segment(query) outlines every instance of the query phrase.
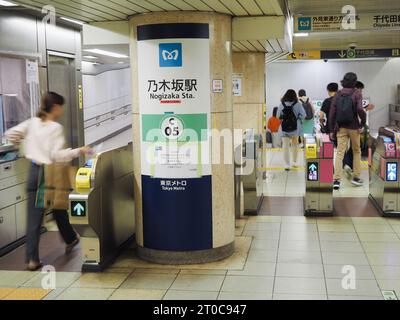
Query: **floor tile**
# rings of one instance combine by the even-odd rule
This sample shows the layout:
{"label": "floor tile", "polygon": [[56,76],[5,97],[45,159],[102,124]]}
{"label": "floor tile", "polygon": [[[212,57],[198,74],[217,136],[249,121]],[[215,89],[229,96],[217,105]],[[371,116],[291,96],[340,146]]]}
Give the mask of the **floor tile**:
{"label": "floor tile", "polygon": [[224,280],[225,276],[213,275],[182,275],[180,274],[173,283],[170,289],[175,290],[199,291],[220,291],[222,284]]}
{"label": "floor tile", "polygon": [[307,278],[324,278],[323,266],[324,265],[320,264],[286,263],[278,263],[276,270],[276,277],[286,277]]}
{"label": "floor tile", "polygon": [[359,240],[357,234],[353,232],[352,233],[336,232],[328,232],[322,231],[318,233],[321,241],[346,241],[353,242],[351,241],[359,242]]}
{"label": "floor tile", "polygon": [[343,279],[326,279],[328,294],[328,296],[334,295],[339,296],[349,296],[347,295],[358,296],[381,297],[381,292],[376,281],[374,280],[356,280],[356,285],[355,289],[349,289],[347,290],[343,288],[342,283]]}
{"label": "floor tile", "polygon": [[318,217],[317,219],[317,223],[318,225],[327,224],[349,224],[353,225],[353,222],[351,217],[341,217],[335,216],[333,217]]}
{"label": "floor tile", "polygon": [[127,278],[129,274],[113,273],[84,273],[78,280],[73,283],[71,287],[78,288],[118,288]]}
{"label": "floor tile", "polygon": [[326,294],[325,282],[324,279],[308,278],[302,278],[282,277],[278,277],[275,279],[274,294],[288,293],[289,294],[315,294],[319,295],[322,294]]}
{"label": "floor tile", "polygon": [[[346,269],[347,265],[341,264],[339,265],[324,265],[324,269],[325,275],[326,278],[337,279],[342,279],[348,274],[348,270]],[[355,271],[356,279],[370,280],[374,280],[375,276],[373,272],[371,267],[367,265],[350,265],[355,268]]]}
{"label": "floor tile", "polygon": [[398,253],[392,253],[388,252],[390,253],[367,253],[368,260],[371,265],[382,266],[386,265],[387,266],[400,266],[400,254]]}
{"label": "floor tile", "polygon": [[302,241],[296,240],[298,241],[292,240],[294,241],[288,240],[281,240],[279,244],[279,250],[284,251],[316,251],[320,252],[321,248],[320,247],[319,241],[315,241],[311,240],[307,241]]}
{"label": "floor tile", "polygon": [[355,232],[355,229],[353,225],[351,224],[336,224],[333,223],[329,224],[318,224],[318,229],[319,231],[328,232],[336,232],[340,233],[343,232],[348,233]]}
{"label": "floor tile", "polygon": [[39,274],[38,272],[22,271],[0,271],[0,287],[18,287],[22,285],[26,282],[34,277]]}
{"label": "floor tile", "polygon": [[241,292],[250,293],[267,293],[272,294],[274,279],[273,277],[267,277],[245,276],[227,276],[223,284],[221,291],[224,292],[236,292],[243,293]]}
{"label": "floor tile", "polygon": [[10,294],[14,291],[18,289],[16,288],[0,288],[0,300],[1,300]]}
{"label": "floor tile", "polygon": [[380,233],[368,232],[365,232],[357,234],[362,242],[381,242],[396,241],[396,243],[399,239],[399,236],[395,233]]}
{"label": "floor tile", "polygon": [[400,266],[380,266],[372,265],[371,267],[375,275],[376,279],[389,280],[400,280]]}
{"label": "floor tile", "polygon": [[339,252],[322,252],[323,262],[326,266],[328,264],[339,265],[369,265],[369,263],[367,257],[364,253],[359,253]]}
{"label": "floor tile", "polygon": [[277,258],[277,250],[250,250],[248,254],[247,262],[276,262]]}
{"label": "floor tile", "polygon": [[358,253],[362,253],[365,251],[360,243],[361,242],[355,242],[335,241],[321,241],[321,251],[332,252],[347,252]]}
{"label": "floor tile", "polygon": [[315,301],[322,300],[327,300],[327,298],[326,294],[317,295],[313,295],[295,294],[274,294],[273,296],[273,300],[317,300]]}
{"label": "floor tile", "polygon": [[202,269],[182,269],[180,272],[181,275],[221,275],[225,275],[227,274],[227,270],[220,270]]}
{"label": "floor tile", "polygon": [[383,297],[377,297],[359,296],[349,296],[329,295],[328,298],[328,300],[383,300]]}
{"label": "floor tile", "polygon": [[168,290],[164,297],[164,300],[216,300],[218,296],[218,292],[214,291],[188,291],[172,290]]}
{"label": "floor tile", "polygon": [[107,300],[112,294],[115,290],[116,289],[94,288],[68,288],[57,297],[56,300]]}
{"label": "floor tile", "polygon": [[353,220],[354,225],[360,225],[364,224],[375,225],[387,225],[388,223],[386,219],[382,217],[352,217],[352,222]]}
{"label": "floor tile", "polygon": [[400,241],[395,241],[383,242],[385,241],[377,242],[370,241],[366,242],[362,242],[362,245],[365,251],[365,252],[370,253],[400,253]]}
{"label": "floor tile", "polygon": [[278,248],[279,243],[279,239],[261,240],[257,239],[253,239],[252,243],[251,244],[251,250],[277,250]]}
{"label": "floor tile", "polygon": [[244,229],[246,231],[279,231],[281,227],[281,223],[271,222],[261,222],[249,221],[246,225]]}
{"label": "floor tile", "polygon": [[280,222],[282,221],[282,217],[280,216],[252,216],[248,217],[248,219],[249,222],[253,221],[260,222]]}
{"label": "floor tile", "polygon": [[137,289],[116,289],[110,297],[109,300],[162,300],[166,292],[166,290]]}
{"label": "floor tile", "polygon": [[286,251],[280,250],[278,253],[278,263],[291,263],[296,264],[300,263],[309,264],[321,264],[322,262],[321,253],[316,251]]}
{"label": "floor tile", "polygon": [[50,290],[41,289],[35,288],[19,288],[14,291],[13,290],[10,294],[3,298],[3,300],[41,300],[52,291]]}
{"label": "floor tile", "polygon": [[248,237],[254,237],[254,239],[269,240],[279,239],[280,233],[279,231],[273,231],[255,230],[244,230],[242,235]]}
{"label": "floor tile", "polygon": [[58,296],[62,294],[67,288],[58,287],[57,289],[53,290],[42,299],[43,300],[47,301],[56,300]]}
{"label": "floor tile", "polygon": [[152,274],[170,274],[177,275],[180,271],[180,269],[173,269],[155,268],[136,268],[133,273],[137,273]]}
{"label": "floor tile", "polygon": [[315,218],[306,217],[302,216],[282,216],[282,224],[304,224],[302,223],[310,224],[315,224],[317,223],[317,219]]}
{"label": "floor tile", "polygon": [[317,226],[316,224],[306,223],[282,223],[281,231],[284,232],[317,232]]}
{"label": "floor tile", "polygon": [[262,262],[251,262],[247,261],[245,265],[244,269],[239,271],[234,270],[228,271],[228,275],[241,275],[260,276],[273,276],[275,275],[276,263]]}
{"label": "floor tile", "polygon": [[314,232],[310,231],[311,232],[306,231],[302,232],[296,231],[287,231],[283,232],[282,230],[280,237],[281,240],[284,241],[317,241],[319,240],[318,236],[318,232]]}
{"label": "floor tile", "polygon": [[391,280],[383,279],[377,279],[378,284],[381,290],[394,290],[398,298],[400,297],[400,280],[396,280],[390,279]]}
{"label": "floor tile", "polygon": [[[56,272],[55,275],[55,288],[66,288],[72,285],[75,281],[81,277],[81,273],[75,272]],[[44,281],[46,286],[46,280],[48,276],[49,275],[39,273],[31,279],[26,282],[21,287],[42,288],[42,281]]]}
{"label": "floor tile", "polygon": [[138,273],[134,273],[128,277],[126,281],[122,283],[121,288],[128,289],[168,289],[172,284],[176,278],[176,275],[172,274],[150,274]]}
{"label": "floor tile", "polygon": [[368,232],[369,233],[382,233],[380,232],[387,233],[393,233],[394,231],[390,225],[382,224],[357,224],[359,225],[355,225],[355,228],[358,233]]}
{"label": "floor tile", "polygon": [[250,293],[242,292],[244,293],[236,292],[221,292],[218,297],[218,300],[233,300],[237,301],[254,300],[272,300],[272,294],[264,293]]}

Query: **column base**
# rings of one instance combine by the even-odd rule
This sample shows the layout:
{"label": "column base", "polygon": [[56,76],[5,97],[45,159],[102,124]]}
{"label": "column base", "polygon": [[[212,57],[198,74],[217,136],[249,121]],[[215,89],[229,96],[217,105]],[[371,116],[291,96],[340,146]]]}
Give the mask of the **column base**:
{"label": "column base", "polygon": [[172,265],[187,264],[185,265],[194,264],[200,264],[218,261],[230,257],[234,252],[234,242],[229,244],[222,247],[212,249],[197,251],[175,252],[177,251],[165,251],[157,250],[141,247],[137,247],[137,253],[140,258],[146,261],[159,264]]}

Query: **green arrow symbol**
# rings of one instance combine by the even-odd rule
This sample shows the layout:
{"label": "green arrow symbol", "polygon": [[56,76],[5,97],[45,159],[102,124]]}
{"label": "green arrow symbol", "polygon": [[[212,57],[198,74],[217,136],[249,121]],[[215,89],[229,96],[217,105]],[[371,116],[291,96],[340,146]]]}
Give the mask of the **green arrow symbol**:
{"label": "green arrow symbol", "polygon": [[311,164],[309,167],[311,171],[316,171],[317,169],[316,165],[315,164]]}
{"label": "green arrow symbol", "polygon": [[74,207],[73,211],[74,209],[74,212],[76,212],[78,216],[81,216],[82,214],[85,210],[85,208],[79,203]]}

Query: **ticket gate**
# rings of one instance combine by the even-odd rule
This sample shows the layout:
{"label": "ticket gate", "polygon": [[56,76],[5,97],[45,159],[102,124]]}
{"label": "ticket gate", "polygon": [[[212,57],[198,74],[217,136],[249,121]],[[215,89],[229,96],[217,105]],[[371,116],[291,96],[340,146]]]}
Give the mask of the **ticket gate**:
{"label": "ticket gate", "polygon": [[263,200],[262,185],[263,175],[259,169],[263,164],[263,150],[262,146],[263,140],[261,136],[254,133],[254,129],[249,129],[244,132],[243,149],[242,178],[244,194],[244,215],[257,215],[261,207]]}
{"label": "ticket gate", "polygon": [[76,187],[69,197],[69,211],[71,223],[80,235],[81,239],[83,262],[83,271],[101,271],[114,260],[123,247],[133,241],[135,229],[133,165],[132,144],[127,146],[97,154],[82,167],[78,171],[76,178]]}
{"label": "ticket gate", "polygon": [[330,140],[328,135],[322,134],[316,135],[305,135],[305,148],[306,170],[306,190],[304,200],[304,208],[305,216],[324,216],[333,214],[333,190],[332,186],[333,182],[333,168],[334,148],[333,144]]}
{"label": "ticket gate", "polygon": [[400,131],[395,128],[386,127],[380,129],[378,137],[373,143],[370,153],[370,195],[369,197],[377,209],[383,216],[392,217],[400,217],[400,190],[399,177],[400,153]]}

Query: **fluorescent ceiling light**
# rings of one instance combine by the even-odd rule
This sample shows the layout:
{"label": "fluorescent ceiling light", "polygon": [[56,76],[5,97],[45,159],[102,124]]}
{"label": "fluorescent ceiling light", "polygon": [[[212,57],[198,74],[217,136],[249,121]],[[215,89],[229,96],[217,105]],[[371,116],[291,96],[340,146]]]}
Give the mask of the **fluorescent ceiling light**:
{"label": "fluorescent ceiling light", "polygon": [[99,49],[86,49],[85,52],[90,52],[90,53],[102,55],[117,58],[129,58],[129,56],[112,52]]}
{"label": "fluorescent ceiling light", "polygon": [[2,0],[0,0],[0,6],[10,7],[17,6],[18,6],[18,5],[8,1]]}
{"label": "fluorescent ceiling light", "polygon": [[91,65],[95,66],[93,65],[98,65],[98,63],[96,62],[86,61],[82,61],[83,64]]}
{"label": "fluorescent ceiling light", "polygon": [[309,33],[294,33],[294,36],[297,37],[308,37],[309,35]]}
{"label": "fluorescent ceiling light", "polygon": [[121,61],[119,61],[118,64],[125,64],[125,62]]}
{"label": "fluorescent ceiling light", "polygon": [[97,57],[89,55],[85,55],[84,57],[83,55],[83,58],[88,59],[99,59]]}
{"label": "fluorescent ceiling light", "polygon": [[60,17],[60,19],[76,24],[80,25],[84,25],[85,23],[81,21],[76,20],[64,17]]}

